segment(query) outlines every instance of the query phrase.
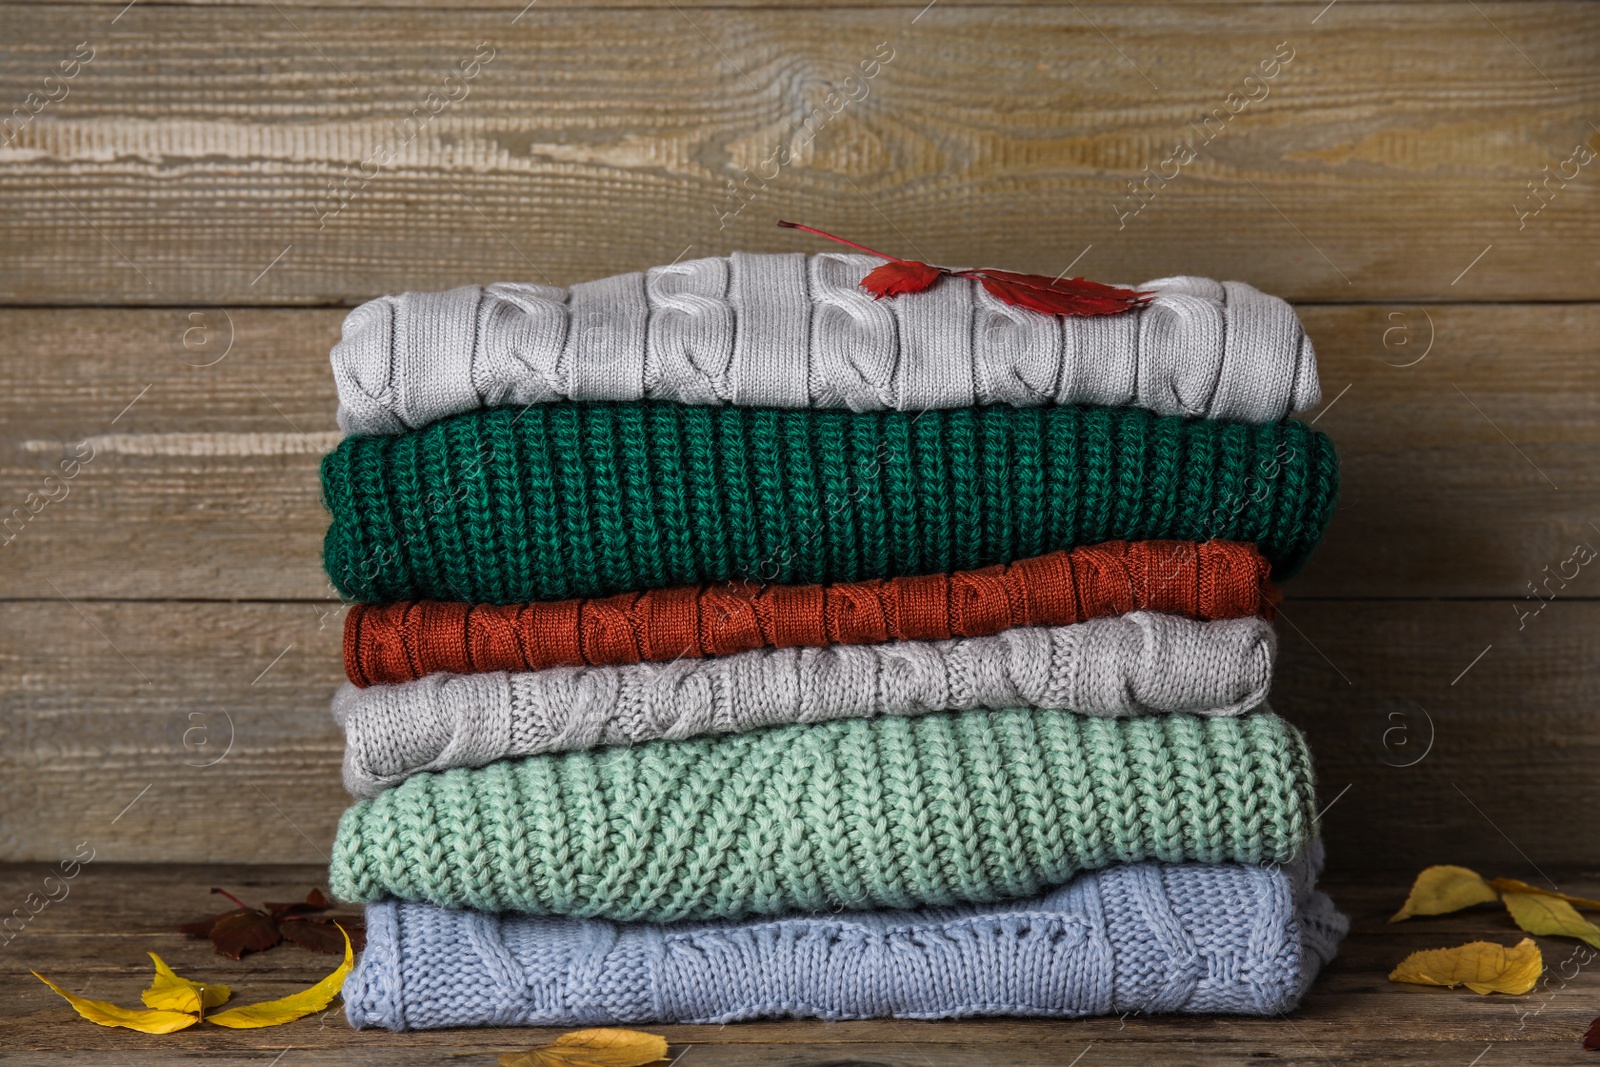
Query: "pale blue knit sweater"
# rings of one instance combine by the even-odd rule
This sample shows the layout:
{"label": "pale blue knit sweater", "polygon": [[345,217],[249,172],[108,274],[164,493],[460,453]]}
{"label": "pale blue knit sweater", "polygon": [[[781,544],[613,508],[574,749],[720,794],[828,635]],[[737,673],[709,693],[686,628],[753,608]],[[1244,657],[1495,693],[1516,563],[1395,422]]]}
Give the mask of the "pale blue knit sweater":
{"label": "pale blue knit sweater", "polygon": [[953,1018],[969,1016],[1079,1016],[1128,1012],[1274,1014],[1294,1007],[1347,930],[1347,922],[1313,885],[1323,857],[1319,841],[1300,860],[1285,866],[1130,863],[1087,873],[1042,897],[987,905],[706,923],[639,924],[495,914],[389,902],[368,906],[366,951],[343,989],[351,1025],[399,1030],[485,1025],[569,1026],[656,1022],[720,1023],[759,1018]]}

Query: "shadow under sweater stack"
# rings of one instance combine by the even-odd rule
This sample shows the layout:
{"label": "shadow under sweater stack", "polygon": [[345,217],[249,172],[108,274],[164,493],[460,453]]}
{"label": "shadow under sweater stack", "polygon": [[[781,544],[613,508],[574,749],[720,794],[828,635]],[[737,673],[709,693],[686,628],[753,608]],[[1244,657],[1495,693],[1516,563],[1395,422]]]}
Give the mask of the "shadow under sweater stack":
{"label": "shadow under sweater stack", "polygon": [[351,1025],[408,1028],[829,1018],[1189,1012],[1275,1013],[1294,1007],[1346,927],[1315,882],[1321,863],[1311,762],[1300,733],[1269,710],[1277,588],[1312,552],[1334,507],[1338,468],[1330,440],[1287,416],[1318,403],[1314,352],[1290,307],[1243,284],[1184,277],[1146,282],[1149,302],[1117,315],[1066,319],[1007,306],[964,277],[877,303],[857,284],[879,261],[858,255],[732,255],[572,286],[501,285],[376,299],[350,313],[332,357],[347,438],[323,463],[327,572],[353,605],[344,632],[347,676],[333,709],[346,734],[345,784],[359,800],[341,820],[330,875],[336,896],[368,905],[368,946],[344,990]]}

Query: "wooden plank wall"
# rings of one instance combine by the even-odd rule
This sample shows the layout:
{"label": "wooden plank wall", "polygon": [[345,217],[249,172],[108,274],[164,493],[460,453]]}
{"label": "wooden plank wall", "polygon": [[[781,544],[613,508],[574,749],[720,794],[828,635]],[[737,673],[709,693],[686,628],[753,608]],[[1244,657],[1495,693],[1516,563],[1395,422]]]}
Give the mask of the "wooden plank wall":
{"label": "wooden plank wall", "polygon": [[[318,567],[317,459],[336,439],[326,355],[346,306],[383,291],[505,279],[571,281],[734,248],[814,249],[770,223],[788,216],[927,259],[1135,281],[1181,272],[1244,279],[1295,300],[1320,351],[1326,403],[1313,417],[1341,446],[1347,488],[1326,545],[1288,594],[1276,706],[1307,729],[1319,759],[1332,864],[1367,869],[1450,860],[1518,877],[1594,859],[1582,819],[1600,807],[1600,568],[1579,568],[1527,598],[1583,541],[1600,546],[1600,162],[1577,163],[1600,145],[1600,6],[1589,3],[984,4],[956,1],[536,4],[497,0],[446,13],[420,3],[0,4],[0,517],[25,508],[0,557],[0,859],[55,859],[87,839],[107,861],[320,862],[344,802],[327,699],[337,681],[341,608]],[[873,58],[877,73],[832,115],[827,95]],[[1247,91],[1257,96],[1202,143],[1199,123]],[[1133,193],[1186,139],[1197,158]],[[820,107],[828,117],[807,142],[804,121]],[[428,115],[430,92],[458,97]],[[384,145],[392,162],[360,169]],[[794,158],[772,175],[778,145]]]}

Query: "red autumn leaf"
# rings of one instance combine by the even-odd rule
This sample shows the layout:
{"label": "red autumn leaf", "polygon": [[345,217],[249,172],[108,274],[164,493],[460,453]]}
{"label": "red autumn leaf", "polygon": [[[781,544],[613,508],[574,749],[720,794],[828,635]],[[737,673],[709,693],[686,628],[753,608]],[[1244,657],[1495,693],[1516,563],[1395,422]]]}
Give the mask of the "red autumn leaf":
{"label": "red autumn leaf", "polygon": [[913,260],[905,260],[890,256],[848,240],[802,224],[779,220],[779,227],[797,229],[826,238],[888,261],[865,276],[859,284],[877,299],[925,291],[933,285],[944,275],[951,273],[948,269]]}
{"label": "red autumn leaf", "polygon": [[342,955],[344,951],[344,936],[340,932],[340,926],[349,937],[353,951],[361,952],[365,944],[364,920],[359,917],[342,917],[337,920],[322,916],[288,918],[279,923],[279,928],[283,936],[301,947],[313,951],[334,955]]}
{"label": "red autumn leaf", "polygon": [[1583,1039],[1583,1048],[1587,1051],[1600,1051],[1600,1017],[1597,1017],[1590,1025]]}
{"label": "red autumn leaf", "polygon": [[860,283],[875,299],[925,291],[945,275],[978,280],[988,292],[1004,303],[1045,314],[1086,317],[1121,313],[1147,302],[1151,294],[1077,278],[1065,279],[986,268],[954,270],[913,260],[900,259],[811,227],[779,219],[779,227],[799,229],[851,247],[889,261],[865,275]]}
{"label": "red autumn leaf", "polygon": [[859,284],[877,299],[911,293],[919,293],[931,287],[945,272],[940,268],[916,261],[892,261],[870,271]]}
{"label": "red autumn leaf", "polygon": [[1061,279],[989,269],[956,272],[960,276],[976,278],[992,295],[1006,303],[1042,313],[1069,316],[1094,316],[1120,313],[1149,300],[1148,294],[1078,278]]}

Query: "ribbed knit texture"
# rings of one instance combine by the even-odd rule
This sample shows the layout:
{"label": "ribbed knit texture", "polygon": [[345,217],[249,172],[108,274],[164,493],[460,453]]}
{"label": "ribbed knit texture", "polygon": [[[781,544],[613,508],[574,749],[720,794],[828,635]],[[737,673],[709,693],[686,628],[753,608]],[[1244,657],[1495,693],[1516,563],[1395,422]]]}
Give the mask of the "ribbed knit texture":
{"label": "ribbed knit texture", "polygon": [[728,580],[805,584],[968,570],[1111,539],[1221,539],[1256,543],[1282,578],[1298,568],[1321,536],[1335,504],[1337,465],[1331,441],[1298,421],[1256,425],[1155,416],[1140,409],[999,406],[908,414],[700,407],[644,402],[612,405],[553,404],[456,416],[403,436],[348,438],[322,461],[323,492],[333,517],[324,546],[325,567],[341,594],[371,604],[418,598],[504,604],[615,593]]}
{"label": "ribbed knit texture", "polygon": [[346,615],[344,648],[347,677],[358,686],[407,681],[437,671],[527,670],[566,665],[607,665],[731,654],[763,647],[805,647],[985,636],[1016,626],[1062,625],[1141,609],[1204,619],[1271,613],[1278,592],[1266,582],[1266,563],[1251,545],[1226,542],[1110,542],[975,571],[822,586],[759,586],[737,583],[582,600],[512,606],[426,601],[377,606],[354,605]]}
{"label": "ribbed knit texture", "polygon": [[884,1017],[939,1019],[995,1015],[1065,1017],[1127,1012],[1275,1014],[1292,1009],[1323,964],[1332,958],[1349,924],[1314,885],[1323,849],[1315,840],[1300,860],[1280,867],[1140,863],[1086,873],[1044,896],[999,904],[712,923],[634,924],[487,914],[389,902],[367,908],[367,949],[343,989],[350,1024],[396,1030],[467,1026],[571,1026],[652,1023],[723,1023],[762,1018],[858,1019]]}
{"label": "ribbed knit texture", "polygon": [[1005,710],[846,720],[500,762],[481,769],[417,775],[344,813],[333,848],[329,885],[340,899],[364,903],[387,897],[446,906],[632,921],[667,921],[982,902],[1036,895],[1084,870],[1143,860],[1258,863],[1288,862],[1314,837],[1314,787],[1308,753],[1297,730],[1268,712],[1212,720],[1182,715],[1134,719],[1089,718],[1059,711]]}
{"label": "ribbed knit texture", "polygon": [[606,667],[559,667],[519,673],[431,674],[412,682],[361,689],[346,683],[333,701],[334,716],[345,731],[344,782],[351,794],[370,797],[418,772],[482,766],[499,759],[645,741],[737,732],[785,723],[1001,707],[1039,707],[1106,716],[1175,713],[1237,715],[1261,705],[1270,684],[1276,645],[1271,623],[1255,618],[1198,622],[1171,615],[1137,612],[1058,628],[1017,627],[990,637],[806,649],[764,649],[707,659]]}
{"label": "ribbed knit texture", "polygon": [[1188,277],[1157,279],[1139,287],[1155,295],[1147,305],[1118,315],[1066,319],[1006,305],[969,279],[947,277],[925,292],[875,302],[858,282],[883,261],[857,253],[743,254],[686,261],[563,288],[516,283],[384,296],[351,310],[331,355],[342,429],[358,434],[397,434],[473,408],[569,400],[622,401],[650,398],[692,404],[911,410],[990,404],[1078,403],[1145,406],[1161,413],[1268,422],[1316,406],[1320,398],[1314,352],[1292,307],[1243,283]]}

